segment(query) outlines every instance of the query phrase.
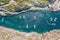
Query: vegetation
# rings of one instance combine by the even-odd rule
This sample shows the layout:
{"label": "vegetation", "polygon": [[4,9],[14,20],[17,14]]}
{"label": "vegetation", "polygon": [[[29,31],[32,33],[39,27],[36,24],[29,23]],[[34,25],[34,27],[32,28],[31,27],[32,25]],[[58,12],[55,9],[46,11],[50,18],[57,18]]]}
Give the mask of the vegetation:
{"label": "vegetation", "polygon": [[9,0],[0,0],[0,2],[7,4],[11,1]]}
{"label": "vegetation", "polygon": [[[11,2],[10,5],[6,6],[0,6],[1,7],[7,10],[9,10],[9,11],[14,9],[17,8],[21,7],[25,5],[29,5],[31,2],[28,0],[13,0],[16,2],[12,3]],[[38,3],[47,3],[49,1],[47,0],[37,0]],[[0,0],[0,2],[2,2],[6,4],[9,4],[9,3],[11,0]]]}
{"label": "vegetation", "polygon": [[39,4],[40,3],[43,4],[48,3],[48,0],[37,0]]}
{"label": "vegetation", "polygon": [[[16,8],[22,7],[22,6],[27,5],[29,4],[29,1],[28,0],[14,0],[16,2],[10,3],[10,5],[7,6],[1,6],[1,8],[4,8],[4,9],[9,10],[9,11],[15,9]],[[8,3],[9,4],[9,3]]]}
{"label": "vegetation", "polygon": [[30,3],[29,0],[14,0],[19,3],[17,4],[21,6],[26,4],[26,5]]}
{"label": "vegetation", "polygon": [[12,10],[21,6],[17,5],[17,3],[11,3],[10,5],[6,6],[2,6],[0,7],[10,11],[11,10]]}

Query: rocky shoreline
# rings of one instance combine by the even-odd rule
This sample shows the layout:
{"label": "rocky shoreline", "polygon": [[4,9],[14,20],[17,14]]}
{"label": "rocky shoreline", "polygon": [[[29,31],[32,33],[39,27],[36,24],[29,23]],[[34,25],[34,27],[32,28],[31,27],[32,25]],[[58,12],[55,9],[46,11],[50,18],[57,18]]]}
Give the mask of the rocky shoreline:
{"label": "rocky shoreline", "polygon": [[28,33],[19,31],[12,29],[7,28],[0,26],[0,40],[60,40],[60,30],[55,30],[48,32],[40,34],[35,32],[32,32]]}
{"label": "rocky shoreline", "polygon": [[[13,9],[12,8],[11,12],[6,10],[7,9],[3,9],[7,6],[8,6],[12,4],[13,3],[15,3],[16,5],[14,6],[17,6],[16,2],[17,3],[18,2],[13,1],[12,0],[9,4],[5,5],[5,7],[3,5],[4,8],[0,7],[0,15],[6,16],[8,14],[12,15],[16,14],[20,14],[17,12],[21,12],[19,13],[24,12],[31,10],[45,10],[49,11],[47,10],[55,11],[60,10],[59,6],[60,8],[60,1],[58,0],[56,0],[54,3],[48,6],[43,8],[39,7],[35,7],[34,4],[30,3],[31,4],[26,4],[22,7],[19,6],[19,8]],[[13,4],[13,5],[14,5],[15,4]],[[1,11],[2,11],[2,12],[1,13]]]}

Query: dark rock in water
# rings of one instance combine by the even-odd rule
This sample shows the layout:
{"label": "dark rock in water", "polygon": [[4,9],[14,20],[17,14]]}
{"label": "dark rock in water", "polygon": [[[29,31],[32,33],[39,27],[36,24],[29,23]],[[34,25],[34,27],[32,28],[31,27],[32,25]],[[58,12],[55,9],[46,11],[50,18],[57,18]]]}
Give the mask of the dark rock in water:
{"label": "dark rock in water", "polygon": [[50,3],[54,3],[56,0],[49,0]]}
{"label": "dark rock in water", "polygon": [[23,7],[14,9],[12,12],[20,12],[24,10],[27,10],[31,7],[25,6]]}
{"label": "dark rock in water", "polygon": [[34,4],[35,7],[39,7],[43,8],[48,6],[48,4]]}
{"label": "dark rock in water", "polygon": [[4,12],[8,11],[2,8],[0,8],[0,11]]}

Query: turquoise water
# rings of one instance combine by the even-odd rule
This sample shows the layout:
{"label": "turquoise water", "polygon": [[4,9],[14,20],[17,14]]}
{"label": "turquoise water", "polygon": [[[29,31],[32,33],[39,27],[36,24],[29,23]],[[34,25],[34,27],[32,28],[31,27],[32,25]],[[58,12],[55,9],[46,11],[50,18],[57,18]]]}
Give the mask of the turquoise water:
{"label": "turquoise water", "polygon": [[[51,11],[39,10],[29,10],[31,11],[24,12],[17,15],[14,15],[10,16],[12,15],[4,16],[0,16],[0,25],[3,26],[10,28],[11,28],[22,31],[27,32],[31,32],[32,31],[40,33],[45,32],[56,29],[60,29],[60,10],[58,11],[54,11],[56,12]],[[34,25],[36,25],[36,28],[34,30]],[[34,21],[34,17],[35,15],[36,19]],[[26,28],[26,26],[28,23],[28,28]],[[50,21],[50,19],[51,18],[54,20]],[[55,20],[54,22],[55,18],[57,18],[56,21]],[[25,16],[25,19],[22,17]],[[21,20],[20,18],[21,15]],[[53,23],[54,23],[54,24],[53,25]]]}

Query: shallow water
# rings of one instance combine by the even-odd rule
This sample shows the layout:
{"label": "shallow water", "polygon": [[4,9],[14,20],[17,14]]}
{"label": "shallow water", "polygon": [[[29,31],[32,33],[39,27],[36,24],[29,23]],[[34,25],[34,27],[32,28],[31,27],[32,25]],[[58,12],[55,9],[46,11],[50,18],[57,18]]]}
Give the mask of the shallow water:
{"label": "shallow water", "polygon": [[[40,33],[45,32],[56,29],[60,29],[60,10],[58,11],[54,11],[56,12],[51,11],[39,10],[31,10],[27,12],[25,12],[17,15],[9,16],[11,15],[5,16],[0,16],[0,25],[3,26],[10,28],[11,28],[22,31],[27,32],[31,32],[32,31]],[[34,27],[34,25],[35,25],[35,26]]]}

